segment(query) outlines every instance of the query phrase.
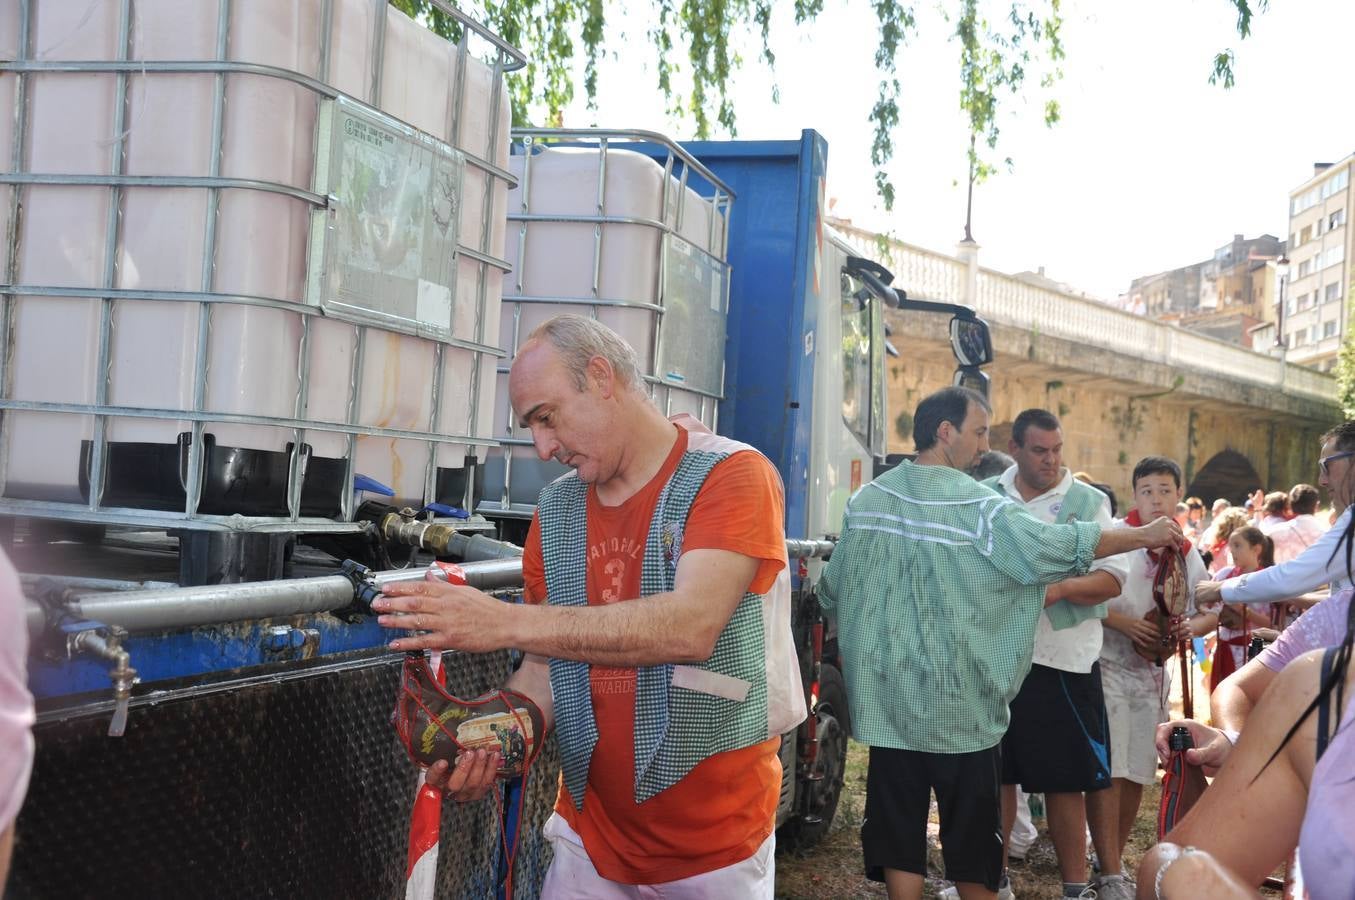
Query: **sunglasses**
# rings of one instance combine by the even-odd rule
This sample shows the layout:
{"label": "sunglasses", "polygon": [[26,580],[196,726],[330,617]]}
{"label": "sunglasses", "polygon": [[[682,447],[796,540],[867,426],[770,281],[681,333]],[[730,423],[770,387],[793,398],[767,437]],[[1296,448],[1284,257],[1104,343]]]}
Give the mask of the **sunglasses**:
{"label": "sunglasses", "polygon": [[1355,456],[1355,451],[1342,451],[1319,459],[1319,467],[1323,475],[1329,475],[1328,467],[1331,462]]}

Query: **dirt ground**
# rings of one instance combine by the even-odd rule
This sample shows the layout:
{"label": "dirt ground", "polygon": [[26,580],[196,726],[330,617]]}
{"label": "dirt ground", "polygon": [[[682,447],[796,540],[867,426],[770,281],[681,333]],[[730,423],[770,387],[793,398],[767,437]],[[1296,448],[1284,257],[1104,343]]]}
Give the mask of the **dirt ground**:
{"label": "dirt ground", "polygon": [[[776,896],[788,900],[844,900],[848,898],[882,898],[886,896],[883,885],[869,882],[863,876],[859,834],[864,807],[867,748],[852,741],[850,747],[843,793],[829,834],[817,848],[800,857],[785,852],[777,857]],[[1061,897],[1062,888],[1053,847],[1041,819],[1036,819],[1041,835],[1023,861],[1013,861],[1010,871],[1014,893],[1021,900]],[[1156,815],[1159,793],[1155,785],[1145,789],[1143,803],[1125,855],[1126,866],[1132,873],[1145,851],[1156,841]],[[929,859],[928,896],[940,886],[941,862],[936,814],[933,806],[928,835]]]}

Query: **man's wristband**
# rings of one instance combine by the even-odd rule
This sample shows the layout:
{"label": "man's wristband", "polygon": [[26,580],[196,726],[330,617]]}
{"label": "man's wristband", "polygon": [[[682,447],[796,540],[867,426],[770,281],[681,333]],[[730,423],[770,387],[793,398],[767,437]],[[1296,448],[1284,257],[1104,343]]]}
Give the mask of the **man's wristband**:
{"label": "man's wristband", "polygon": [[1164,900],[1161,890],[1163,877],[1169,868],[1174,864],[1187,856],[1205,853],[1192,846],[1181,846],[1178,854],[1160,865],[1154,879],[1154,897],[1158,900]]}

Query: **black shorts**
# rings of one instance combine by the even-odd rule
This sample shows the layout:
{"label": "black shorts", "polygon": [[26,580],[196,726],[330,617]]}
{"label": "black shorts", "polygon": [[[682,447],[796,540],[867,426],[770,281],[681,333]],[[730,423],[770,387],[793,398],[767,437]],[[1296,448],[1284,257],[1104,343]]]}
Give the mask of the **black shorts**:
{"label": "black shorts", "polygon": [[865,817],[860,831],[867,879],[883,882],[885,868],[927,875],[926,831],[932,790],[936,793],[940,822],[940,839],[947,880],[978,883],[997,891],[1002,869],[1002,836],[1000,806],[1001,747],[964,754],[929,753],[871,746],[870,750]]}
{"label": "black shorts", "polygon": [[1089,673],[1072,673],[1034,664],[1010,706],[1010,726],[1002,742],[1003,784],[1018,784],[1028,793],[1069,793],[1093,791],[1109,787],[1111,782],[1109,734],[1098,662]]}

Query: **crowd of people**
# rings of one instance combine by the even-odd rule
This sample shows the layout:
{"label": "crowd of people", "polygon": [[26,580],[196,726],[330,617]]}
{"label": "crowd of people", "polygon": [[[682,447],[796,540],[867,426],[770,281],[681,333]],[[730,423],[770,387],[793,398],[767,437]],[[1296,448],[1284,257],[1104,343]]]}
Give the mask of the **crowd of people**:
{"label": "crowd of people", "polygon": [[[857,739],[870,745],[863,850],[867,874],[885,882],[891,900],[921,898],[926,870],[924,830],[929,794],[935,791],[949,894],[963,898],[1012,897],[1004,847],[989,826],[1000,808],[1003,836],[1011,834],[1023,791],[1041,792],[1066,898],[1255,897],[1258,884],[1301,843],[1297,866],[1312,897],[1355,897],[1355,834],[1348,803],[1355,799],[1343,702],[1350,652],[1351,493],[1355,490],[1355,422],[1325,434],[1317,465],[1336,509],[1321,513],[1318,488],[1304,483],[1284,492],[1255,492],[1240,505],[1185,496],[1180,465],[1163,456],[1145,456],[1132,469],[1132,497],[1122,518],[1112,521],[1115,493],[1063,465],[1064,442],[1059,420],[1046,410],[1028,409],[1015,417],[1006,456],[987,448],[990,408],[982,395],[950,387],[922,401],[913,419],[918,455],[865,486],[849,503],[842,538],[824,574],[821,593],[838,624]],[[1144,793],[1169,753],[1167,731],[1182,724],[1194,733],[1189,764],[1222,768],[1201,800],[1132,873],[1124,870],[1123,852]],[[1163,655],[1210,636],[1211,703],[1196,706],[1202,721],[1167,723],[1171,670]],[[1170,547],[1180,551],[1188,604],[1168,617],[1152,589]],[[1099,872],[1089,880],[1085,833],[1089,832]]]}

